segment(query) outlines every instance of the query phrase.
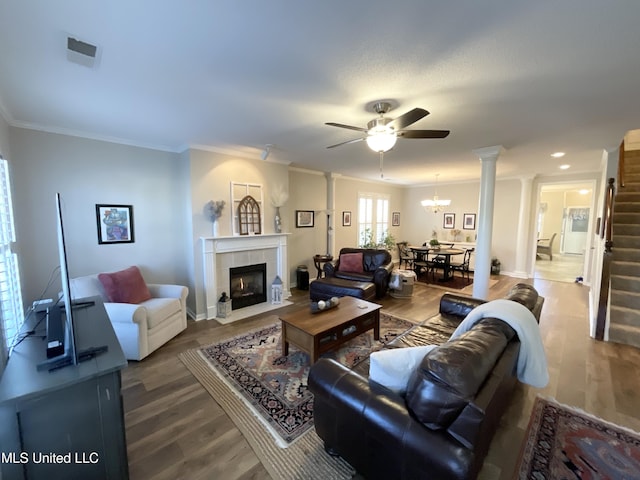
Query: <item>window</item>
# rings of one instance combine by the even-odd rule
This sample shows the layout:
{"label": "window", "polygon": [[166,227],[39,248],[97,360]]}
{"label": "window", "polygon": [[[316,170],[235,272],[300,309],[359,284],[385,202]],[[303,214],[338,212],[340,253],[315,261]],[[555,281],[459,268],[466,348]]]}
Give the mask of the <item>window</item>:
{"label": "window", "polygon": [[360,247],[374,248],[384,242],[384,239],[388,233],[389,223],[389,198],[383,195],[367,193],[360,193],[358,200],[358,239]]}
{"label": "window", "polygon": [[3,343],[0,349],[4,353],[1,357],[4,361],[9,348],[15,339],[24,319],[22,301],[18,263],[16,254],[12,252],[12,245],[15,241],[15,233],[8,167],[8,162],[0,156],[0,305],[0,316],[2,323],[1,333],[3,338]]}

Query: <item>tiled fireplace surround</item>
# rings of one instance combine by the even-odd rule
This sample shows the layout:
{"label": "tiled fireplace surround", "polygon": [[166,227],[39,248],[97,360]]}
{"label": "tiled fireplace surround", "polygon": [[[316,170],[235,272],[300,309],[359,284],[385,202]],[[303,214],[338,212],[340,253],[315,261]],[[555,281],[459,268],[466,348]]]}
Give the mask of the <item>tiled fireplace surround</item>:
{"label": "tiled fireplace surround", "polygon": [[227,317],[223,323],[227,323],[271,310],[282,305],[271,305],[271,285],[277,274],[281,278],[283,285],[283,301],[290,296],[287,259],[287,234],[266,234],[260,235],[217,237],[201,237],[203,256],[203,264],[206,307],[206,319],[212,319],[217,317],[217,303],[223,292],[229,293],[229,268],[262,263],[267,263],[266,279],[267,283],[267,301],[259,304],[233,311],[230,317]]}

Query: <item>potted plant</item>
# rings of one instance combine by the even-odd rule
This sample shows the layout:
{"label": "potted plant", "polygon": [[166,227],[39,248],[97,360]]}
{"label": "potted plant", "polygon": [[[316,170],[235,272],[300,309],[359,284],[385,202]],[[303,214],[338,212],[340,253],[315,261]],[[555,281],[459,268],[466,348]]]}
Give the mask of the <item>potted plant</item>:
{"label": "potted plant", "polygon": [[395,245],[395,240],[393,236],[388,233],[388,231],[384,232],[380,240],[380,242],[376,242],[373,236],[373,233],[370,228],[366,228],[363,232],[361,237],[360,248],[383,249],[392,250]]}
{"label": "potted plant", "polygon": [[429,241],[429,245],[434,249],[436,250],[440,248],[440,244],[437,238],[433,238]]}
{"label": "potted plant", "polygon": [[491,274],[498,275],[500,274],[501,267],[501,263],[497,257],[493,257],[491,261]]}
{"label": "potted plant", "polygon": [[386,230],[382,237],[382,240],[379,246],[386,249],[390,251],[394,248],[395,244],[395,238],[387,231]]}

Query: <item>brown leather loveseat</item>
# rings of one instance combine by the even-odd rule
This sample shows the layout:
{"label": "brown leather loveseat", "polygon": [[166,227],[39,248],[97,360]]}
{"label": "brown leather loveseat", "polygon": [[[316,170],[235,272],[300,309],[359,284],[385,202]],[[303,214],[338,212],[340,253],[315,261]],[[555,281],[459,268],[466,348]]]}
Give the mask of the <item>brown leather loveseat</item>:
{"label": "brown leather loveseat", "polygon": [[[349,369],[330,359],[321,359],[311,368],[308,385],[314,396],[314,419],[316,431],[323,440],[328,453],[342,457],[367,479],[475,479],[482,466],[500,419],[510,400],[510,394],[517,380],[516,367],[521,344],[515,331],[504,321],[493,318],[483,318],[469,330],[456,338],[448,339],[467,314],[485,301],[448,293],[441,298],[439,313],[390,342],[385,348],[397,348],[438,345],[425,356],[411,375],[404,396],[369,379],[368,360]],[[525,305],[539,322],[543,299],[531,285],[517,284],[505,298]]]}
{"label": "brown leather loveseat", "polygon": [[387,292],[393,265],[392,257],[388,250],[380,249],[350,248],[342,248],[336,263],[326,263],[323,268],[324,278],[314,280],[310,286],[310,296],[312,300],[326,299],[335,296],[339,297],[348,295],[365,299],[382,298]]}

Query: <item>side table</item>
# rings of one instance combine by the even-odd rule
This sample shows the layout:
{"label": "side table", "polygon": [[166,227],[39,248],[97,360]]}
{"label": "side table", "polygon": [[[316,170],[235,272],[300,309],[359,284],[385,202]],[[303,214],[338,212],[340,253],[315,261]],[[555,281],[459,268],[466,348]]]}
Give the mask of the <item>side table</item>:
{"label": "side table", "polygon": [[313,260],[314,260],[314,264],[317,270],[317,279],[321,278],[322,277],[323,269],[323,265],[326,263],[333,261],[333,256],[331,255],[324,255],[316,254],[318,255],[314,255]]}

